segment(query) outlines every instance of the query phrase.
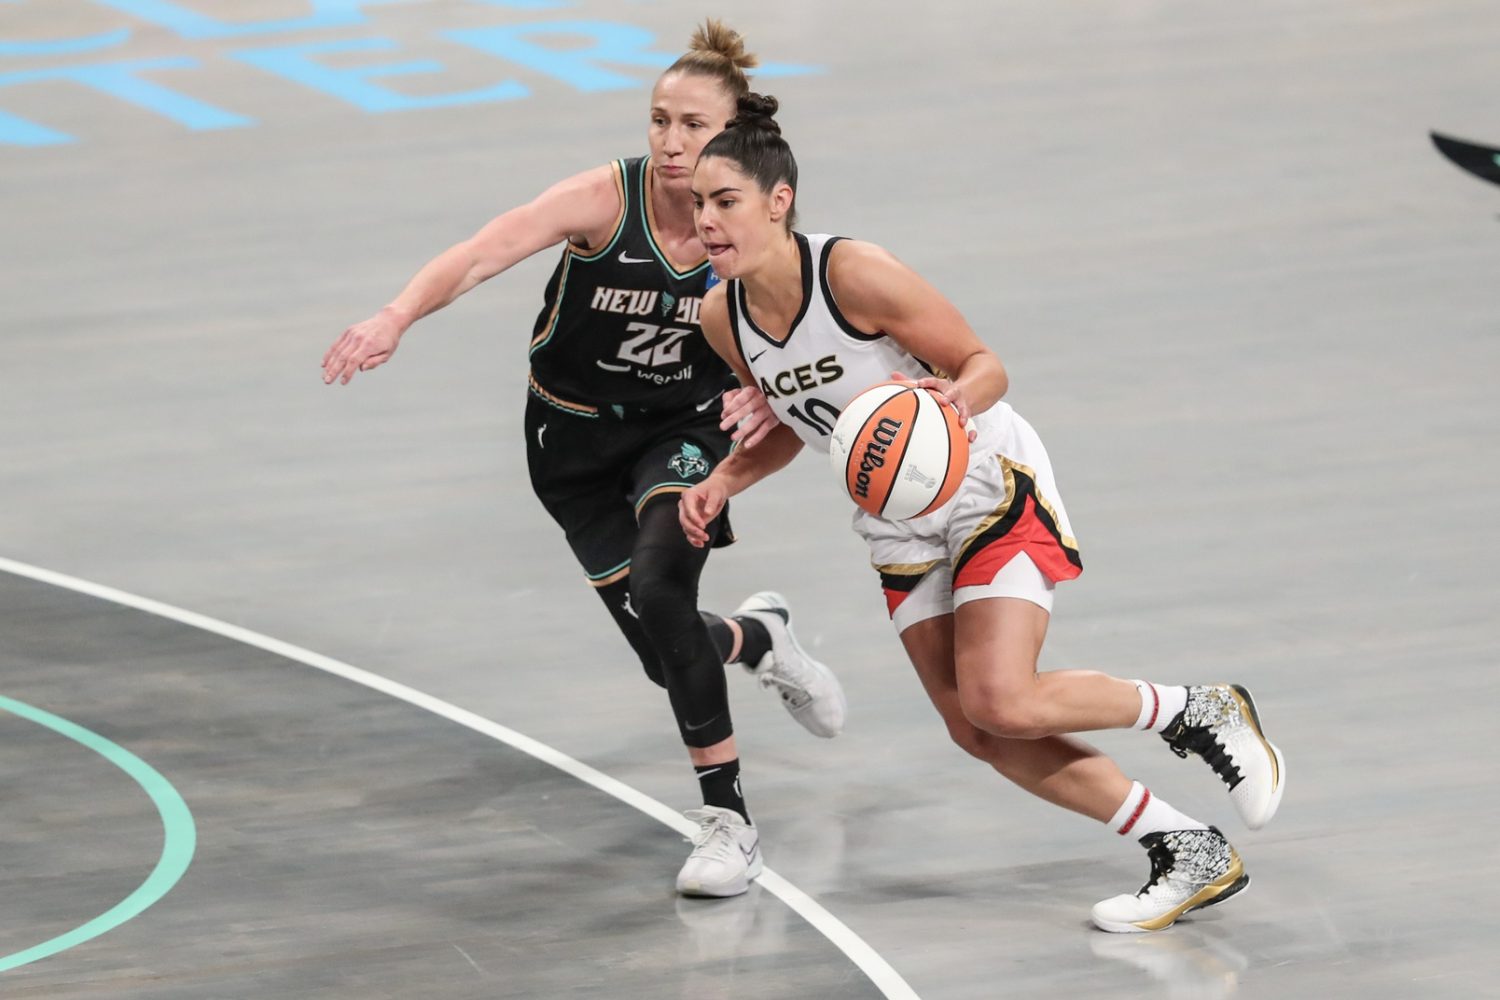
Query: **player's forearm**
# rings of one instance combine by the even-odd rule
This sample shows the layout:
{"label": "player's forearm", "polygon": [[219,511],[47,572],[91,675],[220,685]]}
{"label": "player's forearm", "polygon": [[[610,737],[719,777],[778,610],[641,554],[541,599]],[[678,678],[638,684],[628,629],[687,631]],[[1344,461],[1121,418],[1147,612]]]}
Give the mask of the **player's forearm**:
{"label": "player's forearm", "polygon": [[788,465],[802,448],[804,444],[790,428],[782,425],[776,427],[760,442],[753,447],[736,449],[726,460],[718,465],[710,477],[721,483],[729,496],[734,496]]}
{"label": "player's forearm", "polygon": [[959,367],[952,380],[962,391],[972,413],[982,413],[990,408],[1003,397],[1008,389],[1008,376],[1002,362],[992,352],[985,350],[969,356]]}
{"label": "player's forearm", "polygon": [[467,242],[449,248],[422,267],[395,299],[385,307],[385,311],[399,322],[403,331],[417,320],[448,305],[491,275],[483,272]]}

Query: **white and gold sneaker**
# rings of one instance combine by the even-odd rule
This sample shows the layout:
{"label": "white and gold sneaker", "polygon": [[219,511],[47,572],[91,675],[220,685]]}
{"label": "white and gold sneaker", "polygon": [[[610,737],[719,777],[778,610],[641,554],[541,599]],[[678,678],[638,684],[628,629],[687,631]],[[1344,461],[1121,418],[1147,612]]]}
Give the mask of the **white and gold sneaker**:
{"label": "white and gold sneaker", "polygon": [[1206,760],[1226,785],[1237,812],[1250,829],[1260,829],[1275,815],[1283,795],[1286,767],[1281,751],[1265,737],[1255,705],[1248,691],[1240,685],[1217,684],[1189,687],[1186,706],[1159,734],[1179,757],[1196,754]]}
{"label": "white and gold sneaker", "polygon": [[1115,933],[1138,933],[1164,929],[1188,912],[1222,902],[1245,889],[1250,880],[1237,853],[1217,828],[1152,833],[1140,838],[1140,843],[1147,848],[1152,867],[1150,879],[1137,893],[1116,896],[1095,904],[1091,914],[1094,924],[1103,930]]}

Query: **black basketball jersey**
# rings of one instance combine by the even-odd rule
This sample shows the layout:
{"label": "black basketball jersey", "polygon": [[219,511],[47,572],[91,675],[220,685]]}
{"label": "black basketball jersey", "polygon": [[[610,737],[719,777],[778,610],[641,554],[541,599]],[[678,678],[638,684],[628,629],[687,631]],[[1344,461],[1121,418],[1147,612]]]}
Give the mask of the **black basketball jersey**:
{"label": "black basketball jersey", "polygon": [[703,337],[698,316],[702,298],[715,278],[706,258],[684,271],[676,270],[659,248],[653,236],[646,182],[650,158],[618,159],[613,165],[623,208],[613,236],[600,250],[586,251],[567,245],[546,289],[544,306],[538,317],[530,349],[532,390],[553,405],[586,414],[611,406],[655,410],[669,410],[699,404],[738,384],[736,378]]}

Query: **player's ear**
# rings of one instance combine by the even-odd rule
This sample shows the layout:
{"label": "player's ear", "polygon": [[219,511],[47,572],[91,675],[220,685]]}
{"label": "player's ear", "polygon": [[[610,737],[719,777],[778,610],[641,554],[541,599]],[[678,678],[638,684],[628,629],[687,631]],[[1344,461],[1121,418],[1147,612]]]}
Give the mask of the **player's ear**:
{"label": "player's ear", "polygon": [[787,218],[794,201],[794,193],[790,185],[783,183],[778,183],[770,194],[771,218],[773,222],[780,223]]}

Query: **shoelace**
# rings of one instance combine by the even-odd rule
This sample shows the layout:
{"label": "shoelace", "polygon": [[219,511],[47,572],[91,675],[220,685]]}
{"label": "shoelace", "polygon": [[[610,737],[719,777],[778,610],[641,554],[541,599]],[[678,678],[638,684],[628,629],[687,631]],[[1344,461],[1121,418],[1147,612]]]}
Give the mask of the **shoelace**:
{"label": "shoelace", "polygon": [[684,815],[700,824],[700,829],[687,838],[695,847],[694,854],[702,853],[720,859],[730,857],[733,835],[726,818],[722,814],[709,812],[705,810],[689,810]]}
{"label": "shoelace", "polygon": [[1157,843],[1148,849],[1148,857],[1152,866],[1151,876],[1138,892],[1136,896],[1144,896],[1175,868],[1175,857],[1165,843]]}
{"label": "shoelace", "polygon": [[1212,731],[1204,727],[1184,727],[1183,732],[1169,742],[1170,749],[1180,757],[1185,758],[1191,753],[1197,754],[1205,760],[1226,785],[1232,788],[1240,782],[1242,776],[1238,768],[1228,756],[1227,748],[1220,742]]}
{"label": "shoelace", "polygon": [[761,687],[767,689],[774,686],[780,688],[783,698],[794,705],[804,704],[811,698],[810,693],[806,687],[794,680],[779,676],[770,672],[759,675],[758,681]]}

